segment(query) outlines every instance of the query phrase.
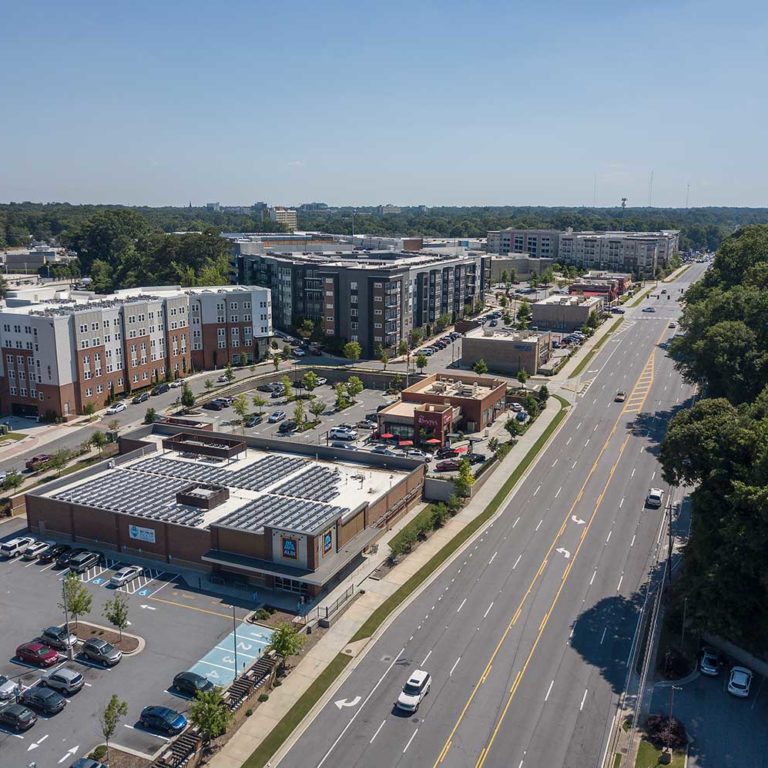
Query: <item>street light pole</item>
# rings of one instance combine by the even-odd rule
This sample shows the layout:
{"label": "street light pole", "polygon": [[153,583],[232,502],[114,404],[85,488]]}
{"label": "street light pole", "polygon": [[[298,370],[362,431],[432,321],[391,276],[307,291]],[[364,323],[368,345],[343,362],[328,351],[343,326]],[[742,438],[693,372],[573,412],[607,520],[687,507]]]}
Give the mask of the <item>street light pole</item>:
{"label": "street light pole", "polygon": [[69,631],[68,608],[66,589],[65,582],[66,584],[66,576],[62,581],[62,604],[64,612],[65,623],[64,625],[66,634],[67,654],[68,660],[73,661],[73,648],[69,641],[70,632]]}

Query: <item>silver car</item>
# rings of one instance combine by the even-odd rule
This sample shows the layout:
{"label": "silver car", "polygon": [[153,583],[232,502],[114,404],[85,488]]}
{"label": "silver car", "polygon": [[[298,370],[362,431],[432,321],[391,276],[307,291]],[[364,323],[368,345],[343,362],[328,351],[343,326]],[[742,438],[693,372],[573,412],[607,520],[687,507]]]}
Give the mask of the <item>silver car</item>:
{"label": "silver car", "polygon": [[80,690],[84,684],[84,676],[76,670],[63,666],[57,669],[49,671],[42,676],[40,682],[42,686],[51,688],[63,694],[70,695]]}
{"label": "silver car", "polygon": [[20,691],[19,685],[14,681],[3,675],[0,675],[0,702],[15,701]]}

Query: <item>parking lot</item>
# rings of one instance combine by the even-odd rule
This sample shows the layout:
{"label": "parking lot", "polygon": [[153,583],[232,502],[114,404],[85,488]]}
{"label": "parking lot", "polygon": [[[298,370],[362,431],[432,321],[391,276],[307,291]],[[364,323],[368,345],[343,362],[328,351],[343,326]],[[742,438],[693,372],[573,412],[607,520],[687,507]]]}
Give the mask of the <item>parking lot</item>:
{"label": "parking lot", "polygon": [[668,684],[654,687],[651,712],[669,714],[671,704],[673,715],[684,723],[691,741],[688,763],[689,768],[733,768],[745,766],[752,768],[763,768],[768,765],[768,731],[764,725],[768,720],[768,688],[763,677],[755,675],[748,698],[738,698],[727,693],[728,670],[724,669],[717,677],[697,676],[694,680],[672,688]]}
{"label": "parking lot", "polygon": [[[217,682],[229,682],[234,672],[234,650],[238,650],[238,669],[259,653],[269,641],[269,629],[242,623],[246,610],[239,607],[234,608],[225,599],[189,589],[181,577],[157,568],[119,589],[127,595],[130,626],[124,631],[145,639],[144,649],[125,657],[113,668],[103,668],[76,655],[74,661],[61,662],[85,675],[85,688],[72,696],[63,711],[49,718],[41,715],[32,729],[20,734],[0,728],[1,765],[27,765],[34,759],[38,766],[67,766],[103,740],[97,718],[113,693],[128,703],[128,713],[119,726],[113,742],[148,756],[157,752],[167,741],[166,737],[140,729],[137,721],[140,712],[147,705],[163,705],[184,713],[189,709],[189,700],[170,689],[175,674],[193,668]],[[35,639],[45,627],[64,622],[60,604],[64,572],[52,566],[17,559],[0,563],[0,674],[17,681],[23,689],[39,682],[41,671],[14,658],[16,646]],[[111,560],[81,575],[93,599],[91,612],[80,621],[110,627],[103,615],[104,605],[115,593],[108,581],[120,564]],[[19,531],[18,521],[0,525],[0,540],[7,540]]]}

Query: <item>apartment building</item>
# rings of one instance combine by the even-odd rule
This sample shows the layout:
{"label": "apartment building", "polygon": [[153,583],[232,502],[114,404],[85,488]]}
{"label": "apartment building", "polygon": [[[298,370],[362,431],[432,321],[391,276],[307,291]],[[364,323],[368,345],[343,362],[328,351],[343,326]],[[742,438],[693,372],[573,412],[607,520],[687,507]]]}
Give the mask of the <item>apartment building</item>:
{"label": "apartment building", "polygon": [[280,206],[269,208],[269,214],[270,220],[286,226],[291,233],[298,229],[297,214],[296,209],[290,209]]}
{"label": "apartment building", "polygon": [[193,370],[202,370],[263,357],[271,334],[271,296],[266,289],[237,286],[183,289],[178,286],[135,288],[104,296],[66,288],[45,286],[10,292],[0,313],[0,412],[26,416],[51,415],[70,418],[91,406],[101,408],[112,398],[123,396],[167,378],[178,378]]}
{"label": "apartment building", "polygon": [[[566,232],[561,236],[559,261],[563,264],[576,266],[583,269],[604,269],[616,271],[627,271],[645,278],[653,278],[658,268],[664,266],[671,253],[669,243],[662,249],[661,244],[666,239],[657,233],[596,232]],[[660,254],[663,249],[665,261],[661,261]]]}
{"label": "apartment building", "polygon": [[407,339],[412,328],[431,326],[442,314],[454,319],[466,313],[476,300],[483,300],[487,278],[484,267],[488,256],[478,253],[453,256],[391,251],[321,253],[278,253],[252,254],[247,244],[235,243],[238,280],[269,288],[272,293],[273,319],[276,327],[290,332],[306,317],[320,323],[326,335],[360,342],[365,357],[373,356],[378,346],[394,350],[401,339]]}
{"label": "apartment building", "polygon": [[561,232],[553,229],[524,229],[508,228],[501,230],[488,232],[487,239],[487,249],[489,253],[504,255],[510,253],[527,254],[535,259],[540,257],[557,259]]}

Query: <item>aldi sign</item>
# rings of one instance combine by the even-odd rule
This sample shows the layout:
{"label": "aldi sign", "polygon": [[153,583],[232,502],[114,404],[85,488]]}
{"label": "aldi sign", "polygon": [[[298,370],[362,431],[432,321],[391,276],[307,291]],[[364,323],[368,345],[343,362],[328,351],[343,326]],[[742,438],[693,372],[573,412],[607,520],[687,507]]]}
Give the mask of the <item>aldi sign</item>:
{"label": "aldi sign", "polygon": [[156,538],[154,529],[130,525],[129,528],[129,538],[135,540],[156,544]]}

